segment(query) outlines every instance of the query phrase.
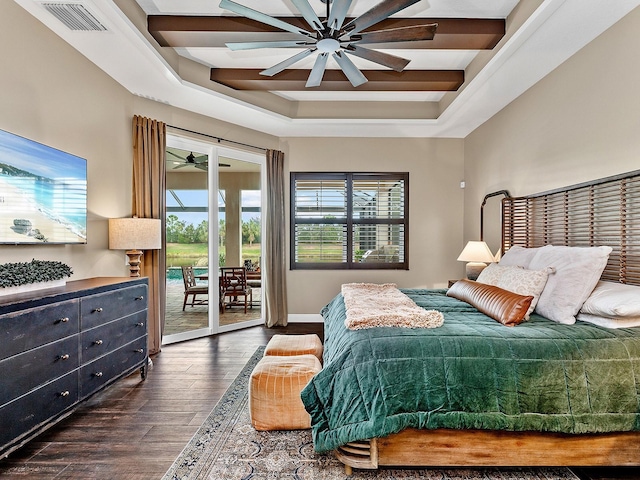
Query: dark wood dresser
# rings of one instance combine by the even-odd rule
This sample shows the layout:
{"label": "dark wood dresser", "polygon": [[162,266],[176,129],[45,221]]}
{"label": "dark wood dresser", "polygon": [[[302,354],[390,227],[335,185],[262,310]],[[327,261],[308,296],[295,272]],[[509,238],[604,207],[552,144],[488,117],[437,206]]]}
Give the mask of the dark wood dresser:
{"label": "dark wood dresser", "polygon": [[64,286],[10,296],[0,297],[0,458],[5,456],[56,422],[69,415],[79,404],[104,387],[139,368],[144,380],[148,362],[147,339],[147,279],[101,277],[69,282]]}

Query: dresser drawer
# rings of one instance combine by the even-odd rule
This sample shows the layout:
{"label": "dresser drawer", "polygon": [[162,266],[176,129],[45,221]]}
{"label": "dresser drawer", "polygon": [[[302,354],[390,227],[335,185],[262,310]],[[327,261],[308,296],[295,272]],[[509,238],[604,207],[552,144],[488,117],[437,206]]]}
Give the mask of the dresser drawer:
{"label": "dresser drawer", "polygon": [[0,360],[28,350],[37,346],[57,340],[78,333],[79,329],[79,299],[74,299],[37,308],[29,309],[18,312],[0,316]]}
{"label": "dresser drawer", "polygon": [[81,299],[81,329],[84,330],[98,326],[119,318],[129,315],[147,308],[147,285],[139,285],[95,295],[88,296]]}
{"label": "dresser drawer", "polygon": [[81,332],[81,363],[86,363],[119,348],[132,340],[147,334],[147,311],[143,310],[134,314],[112,322]]}
{"label": "dresser drawer", "polygon": [[70,408],[78,402],[78,372],[75,371],[50,383],[30,393],[0,407],[0,450],[9,443],[15,443],[29,434],[43,423],[57,416]]}
{"label": "dresser drawer", "polygon": [[98,390],[115,378],[121,376],[123,372],[130,370],[137,366],[141,366],[146,362],[147,354],[147,336],[145,335],[105,356],[103,356],[88,364],[84,365],[80,368],[80,398],[83,398]]}
{"label": "dresser drawer", "polygon": [[31,350],[4,360],[0,362],[0,405],[29,391],[51,380],[75,370],[79,367],[78,334]]}

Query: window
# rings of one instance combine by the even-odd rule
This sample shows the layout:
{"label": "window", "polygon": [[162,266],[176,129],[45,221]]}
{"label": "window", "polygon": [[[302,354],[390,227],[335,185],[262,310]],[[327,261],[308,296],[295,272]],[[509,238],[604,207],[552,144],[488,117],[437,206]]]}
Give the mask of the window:
{"label": "window", "polygon": [[408,269],[408,173],[294,173],[291,177],[291,269]]}

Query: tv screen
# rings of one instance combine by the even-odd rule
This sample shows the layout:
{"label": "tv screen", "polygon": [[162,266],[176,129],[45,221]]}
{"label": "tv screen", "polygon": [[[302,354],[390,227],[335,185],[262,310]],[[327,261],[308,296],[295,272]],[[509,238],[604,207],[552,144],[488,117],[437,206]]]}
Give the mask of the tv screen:
{"label": "tv screen", "polygon": [[0,244],[86,244],[86,201],[87,187],[86,160],[22,137],[0,130]]}

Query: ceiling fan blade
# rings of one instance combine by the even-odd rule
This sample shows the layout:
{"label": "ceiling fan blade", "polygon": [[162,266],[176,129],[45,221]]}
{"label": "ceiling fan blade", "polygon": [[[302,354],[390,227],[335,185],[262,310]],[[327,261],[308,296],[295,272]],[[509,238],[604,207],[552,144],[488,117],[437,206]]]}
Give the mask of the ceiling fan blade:
{"label": "ceiling fan blade", "polygon": [[355,45],[349,45],[346,49],[346,53],[374,62],[392,69],[398,72],[402,72],[410,60],[389,54],[369,49]]}
{"label": "ceiling fan blade", "polygon": [[438,23],[406,27],[368,32],[352,36],[351,39],[354,43],[362,44],[371,43],[382,43],[405,42],[428,40],[434,39]]}
{"label": "ceiling fan blade", "polygon": [[329,16],[327,23],[329,27],[335,30],[340,30],[353,0],[333,0]]}
{"label": "ceiling fan blade", "polygon": [[230,50],[235,51],[266,48],[294,48],[296,47],[305,48],[312,44],[308,43],[303,40],[298,41],[273,41],[251,42],[234,42],[226,43],[226,45]]}
{"label": "ceiling fan blade", "polygon": [[179,155],[178,155],[170,150],[167,150],[166,153],[175,157],[183,161],[185,161],[185,158]]}
{"label": "ceiling fan blade", "polygon": [[246,17],[256,21],[270,25],[292,33],[308,36],[312,36],[312,33],[306,30],[300,28],[260,12],[236,3],[230,0],[222,0],[219,6],[222,8]]}
{"label": "ceiling fan blade", "polygon": [[201,170],[208,171],[208,165],[204,164],[196,164],[195,167]]}
{"label": "ceiling fan blade", "polygon": [[312,49],[310,48],[291,57],[279,63],[268,69],[261,71],[259,75],[273,76],[279,73],[300,60],[306,57],[316,50],[315,48]]}
{"label": "ceiling fan blade", "polygon": [[382,2],[350,22],[344,26],[344,30],[346,30],[352,34],[358,33],[367,28],[406,8],[416,3],[421,0],[383,0]]}
{"label": "ceiling fan blade", "polygon": [[315,63],[311,71],[307,81],[304,87],[316,87],[320,85],[325,71],[328,58],[328,52],[323,52],[317,56]]}
{"label": "ceiling fan blade", "polygon": [[338,51],[332,54],[333,57],[336,61],[353,86],[356,87],[365,83],[369,80],[365,77],[362,73],[344,53],[340,51]]}
{"label": "ceiling fan blade", "polygon": [[314,29],[321,32],[324,28],[321,21],[314,10],[309,3],[308,0],[292,0],[292,2],[303,16],[309,25]]}

